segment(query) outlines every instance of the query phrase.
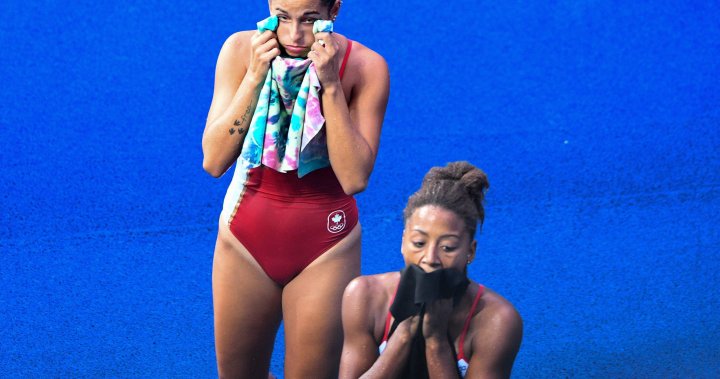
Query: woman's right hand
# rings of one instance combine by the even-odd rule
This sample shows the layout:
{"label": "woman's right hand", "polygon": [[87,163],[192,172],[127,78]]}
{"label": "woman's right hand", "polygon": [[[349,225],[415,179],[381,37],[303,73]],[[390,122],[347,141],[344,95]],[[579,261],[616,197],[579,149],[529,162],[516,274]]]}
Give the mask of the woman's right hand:
{"label": "woman's right hand", "polygon": [[414,315],[404,320],[399,323],[394,334],[399,334],[402,338],[403,341],[408,342],[415,336],[420,326],[420,315]]}
{"label": "woman's right hand", "polygon": [[453,309],[453,298],[448,299],[437,299],[426,304],[426,311],[422,326],[423,335],[426,339],[436,339],[439,341],[445,340],[447,337],[449,323]]}
{"label": "woman's right hand", "polygon": [[280,51],[276,33],[269,30],[267,30],[261,33],[257,31],[251,38],[251,47],[250,64],[247,71],[247,75],[251,75],[255,79],[261,82],[264,81],[270,66],[270,62],[276,57],[280,55]]}

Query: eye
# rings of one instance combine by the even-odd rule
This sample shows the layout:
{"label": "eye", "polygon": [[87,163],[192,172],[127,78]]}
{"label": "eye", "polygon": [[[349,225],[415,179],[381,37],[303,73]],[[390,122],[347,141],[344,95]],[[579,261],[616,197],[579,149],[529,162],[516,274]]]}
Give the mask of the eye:
{"label": "eye", "polygon": [[289,17],[286,15],[282,14],[278,14],[277,17],[279,20],[284,22],[289,20]]}
{"label": "eye", "polygon": [[422,248],[425,244],[425,242],[423,241],[414,241],[413,240],[412,245],[417,248]]}
{"label": "eye", "polygon": [[444,245],[440,247],[443,251],[444,252],[448,252],[448,253],[456,251],[458,247],[457,246],[445,245]]}
{"label": "eye", "polygon": [[308,24],[312,24],[318,19],[314,18],[306,18],[302,20],[302,23]]}

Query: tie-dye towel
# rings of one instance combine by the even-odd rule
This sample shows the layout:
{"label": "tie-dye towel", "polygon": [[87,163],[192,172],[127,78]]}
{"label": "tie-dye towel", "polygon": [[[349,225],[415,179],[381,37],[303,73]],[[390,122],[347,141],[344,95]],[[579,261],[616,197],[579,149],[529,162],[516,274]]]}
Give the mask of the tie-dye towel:
{"label": "tie-dye towel", "polygon": [[[320,85],[314,65],[310,59],[276,57],[272,62],[259,96],[257,105],[242,147],[241,156],[246,168],[253,168],[262,164],[281,172],[297,170],[300,178],[313,170],[329,166],[325,132],[322,128],[325,122],[320,107]],[[258,31],[277,30],[278,20],[275,15],[257,23]],[[332,32],[333,25],[331,21],[319,20],[313,24],[313,33],[322,32]]]}

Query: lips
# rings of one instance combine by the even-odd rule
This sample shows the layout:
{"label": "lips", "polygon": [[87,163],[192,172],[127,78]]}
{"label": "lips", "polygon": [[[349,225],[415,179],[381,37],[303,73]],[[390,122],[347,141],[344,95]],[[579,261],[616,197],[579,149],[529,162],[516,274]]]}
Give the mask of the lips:
{"label": "lips", "polygon": [[300,46],[286,45],[288,46],[284,46],[284,48],[288,54],[295,55],[299,55],[304,53],[307,49],[306,47]]}

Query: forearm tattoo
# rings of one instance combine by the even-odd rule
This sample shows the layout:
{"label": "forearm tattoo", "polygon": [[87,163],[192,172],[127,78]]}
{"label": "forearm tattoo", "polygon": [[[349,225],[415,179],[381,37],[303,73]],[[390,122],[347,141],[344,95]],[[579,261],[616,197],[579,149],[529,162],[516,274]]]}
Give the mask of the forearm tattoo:
{"label": "forearm tattoo", "polygon": [[[245,111],[242,116],[234,121],[234,126],[240,126],[245,124],[248,117],[250,113],[251,107],[249,106]],[[243,127],[239,127],[237,130],[234,128],[230,128],[229,130],[229,134],[231,135],[235,134],[236,130],[240,136],[245,130]]]}

